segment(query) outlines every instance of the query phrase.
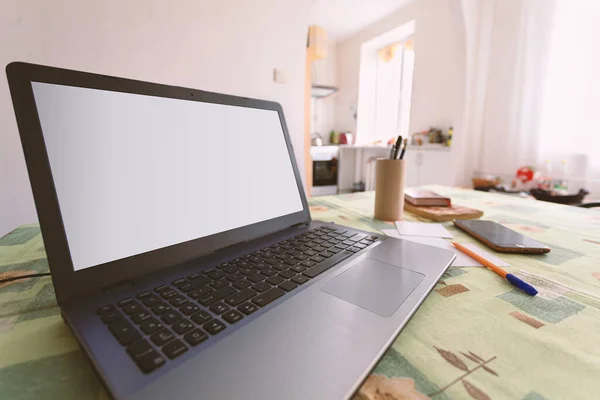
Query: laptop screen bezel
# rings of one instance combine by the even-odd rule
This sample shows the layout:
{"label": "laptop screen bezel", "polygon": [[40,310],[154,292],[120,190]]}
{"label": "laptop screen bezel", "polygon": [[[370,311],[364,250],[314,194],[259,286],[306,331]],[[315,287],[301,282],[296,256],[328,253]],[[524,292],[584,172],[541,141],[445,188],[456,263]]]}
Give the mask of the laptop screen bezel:
{"label": "laptop screen bezel", "polygon": [[[15,113],[49,265],[59,304],[117,283],[169,268],[194,258],[234,244],[243,242],[285,229],[294,225],[310,222],[310,213],[281,105],[273,102],[221,94],[186,88],[38,65],[17,62],[7,65],[6,70]],[[39,118],[32,88],[32,82],[38,82],[143,95],[278,111],[281,125],[303,208],[301,211],[261,222],[185,242],[75,271],[73,265]]]}

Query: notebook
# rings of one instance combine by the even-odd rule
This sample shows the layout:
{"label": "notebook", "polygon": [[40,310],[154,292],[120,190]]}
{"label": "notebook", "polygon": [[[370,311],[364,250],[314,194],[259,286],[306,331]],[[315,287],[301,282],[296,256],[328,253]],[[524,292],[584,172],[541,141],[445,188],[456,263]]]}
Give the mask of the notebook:
{"label": "notebook", "polygon": [[405,189],[405,201],[415,206],[434,206],[447,207],[451,206],[451,199],[447,197],[442,196],[432,191],[428,190],[410,189]]}

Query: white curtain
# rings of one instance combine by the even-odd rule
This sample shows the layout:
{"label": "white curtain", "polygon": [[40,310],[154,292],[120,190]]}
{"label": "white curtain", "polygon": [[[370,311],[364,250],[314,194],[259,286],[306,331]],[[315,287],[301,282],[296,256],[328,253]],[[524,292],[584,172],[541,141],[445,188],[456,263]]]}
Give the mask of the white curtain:
{"label": "white curtain", "polygon": [[[543,95],[541,122],[542,138],[540,148],[540,157],[546,159],[562,158],[567,160],[567,168],[573,177],[585,182],[586,187],[598,197],[600,190],[600,0],[557,0],[557,4],[551,41],[548,68]],[[582,161],[578,163],[570,162],[570,159]]]}
{"label": "white curtain", "polygon": [[465,33],[466,71],[465,104],[463,119],[457,128],[457,154],[461,154],[456,166],[462,174],[459,178],[462,183],[469,181],[475,171],[482,171],[500,175],[513,175],[522,165],[535,165],[539,162],[540,123],[542,104],[540,93],[545,82],[546,70],[555,5],[554,0],[461,0]]}

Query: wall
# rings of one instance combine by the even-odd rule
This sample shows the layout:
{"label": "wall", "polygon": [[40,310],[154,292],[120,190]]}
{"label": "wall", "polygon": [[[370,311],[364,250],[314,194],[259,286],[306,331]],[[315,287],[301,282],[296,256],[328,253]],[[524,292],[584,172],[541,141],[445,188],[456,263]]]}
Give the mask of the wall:
{"label": "wall", "polygon": [[[304,174],[303,145],[303,97],[306,38],[309,0],[254,0],[251,5],[244,0],[198,1],[188,0],[171,3],[158,0],[109,0],[100,2],[69,0],[46,1],[26,0],[4,0],[0,6],[0,66],[15,60],[32,62],[226,93],[279,101],[283,106],[301,173]],[[0,236],[21,224],[32,223],[37,219],[6,81],[3,77],[0,81]],[[288,84],[273,83],[273,68],[284,69]]]}
{"label": "wall", "polygon": [[[320,99],[313,99],[313,103],[311,125],[311,134],[316,132],[321,134],[325,143],[329,143],[329,135],[330,131],[335,129],[335,112],[337,93],[328,97]],[[337,86],[337,47],[335,43],[329,42],[327,49],[327,56],[323,59],[314,61],[312,67],[312,80],[314,84]]]}
{"label": "wall", "polygon": [[460,13],[460,2],[456,0],[417,0],[371,25],[353,36],[338,44],[338,82],[340,89],[337,99],[339,106],[336,115],[336,129],[356,131],[356,121],[353,116],[358,99],[358,95],[361,45],[412,20],[417,23],[414,37],[415,49],[415,69],[413,83],[412,103],[410,127],[411,132],[427,129],[431,126],[448,127],[456,123],[462,115],[462,98],[464,91],[464,39],[457,27],[456,15]]}

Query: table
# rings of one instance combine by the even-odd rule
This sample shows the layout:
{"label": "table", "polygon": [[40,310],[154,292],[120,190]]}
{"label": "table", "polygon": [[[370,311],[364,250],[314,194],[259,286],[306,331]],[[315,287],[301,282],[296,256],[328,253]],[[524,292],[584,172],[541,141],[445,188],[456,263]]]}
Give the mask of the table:
{"label": "table", "polygon": [[[600,235],[600,212],[482,192],[437,186],[426,187],[451,197],[454,203],[484,210],[484,218],[494,220],[550,246],[553,252],[542,256],[498,255],[512,265],[507,270],[524,278],[539,290],[538,296],[530,297],[514,289],[496,275],[482,267],[450,268],[380,361],[355,397],[359,400],[384,399],[460,398],[472,399],[504,398],[529,400],[598,398],[600,390]],[[49,277],[22,280],[0,286],[0,399],[106,399],[108,395],[59,314]],[[367,192],[310,199],[313,219],[325,220],[370,231],[393,228],[392,224],[372,219],[374,193]],[[0,276],[8,271],[23,273],[46,272],[48,268],[38,225],[24,225],[0,239]],[[446,222],[445,227],[461,242],[476,242]],[[404,219],[418,221],[422,219],[406,213]]]}

